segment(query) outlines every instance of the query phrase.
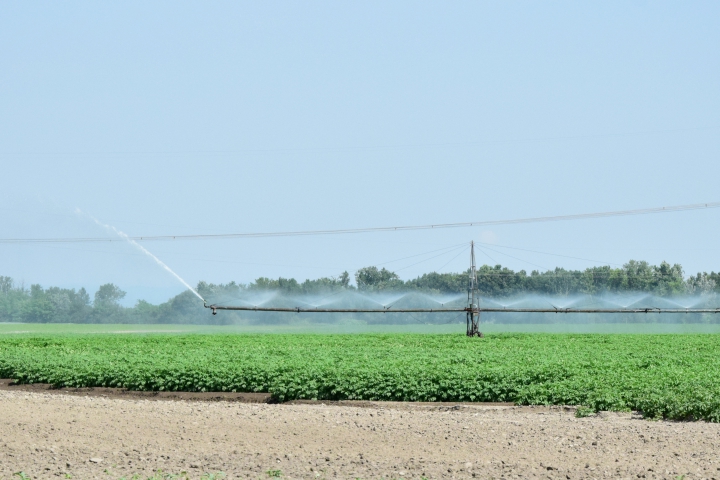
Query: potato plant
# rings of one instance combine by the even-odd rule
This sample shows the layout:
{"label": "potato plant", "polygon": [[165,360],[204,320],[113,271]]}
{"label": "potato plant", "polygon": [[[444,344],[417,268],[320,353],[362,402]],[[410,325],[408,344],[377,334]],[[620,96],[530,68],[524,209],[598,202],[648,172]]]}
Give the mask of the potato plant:
{"label": "potato plant", "polygon": [[720,421],[720,335],[498,334],[479,339],[456,335],[390,334],[362,335],[297,335],[160,335],[10,336],[0,339],[0,377],[13,378],[22,383],[49,383],[59,387],[119,387],[133,390],[270,392],[278,402],[295,399],[344,400],[511,402],[529,405],[582,405],[584,414],[601,410],[638,411],[651,418]]}

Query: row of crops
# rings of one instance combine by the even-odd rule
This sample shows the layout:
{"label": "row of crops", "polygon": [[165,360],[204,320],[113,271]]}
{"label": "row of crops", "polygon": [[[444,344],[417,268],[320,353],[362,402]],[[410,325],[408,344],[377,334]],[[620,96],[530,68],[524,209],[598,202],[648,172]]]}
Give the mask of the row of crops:
{"label": "row of crops", "polygon": [[582,405],[594,410],[636,410],[651,418],[720,420],[720,335],[618,335],[518,334],[490,335],[483,339],[473,339],[458,335],[389,334],[385,335],[173,335],[8,336],[0,339],[0,376],[26,383],[44,383],[73,387],[104,386],[138,390],[270,392],[279,402],[294,399],[352,399],[410,401],[497,401],[536,404]]}

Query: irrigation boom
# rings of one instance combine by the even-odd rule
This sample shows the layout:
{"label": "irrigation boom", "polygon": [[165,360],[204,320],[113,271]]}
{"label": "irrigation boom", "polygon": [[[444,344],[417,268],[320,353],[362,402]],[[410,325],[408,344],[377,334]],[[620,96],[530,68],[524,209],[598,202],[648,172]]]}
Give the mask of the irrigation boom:
{"label": "irrigation boom", "polygon": [[467,307],[431,309],[427,308],[407,309],[409,308],[357,309],[344,308],[335,309],[292,307],[269,307],[209,305],[204,306],[214,311],[221,310],[251,311],[268,312],[322,313],[417,313],[470,312],[539,313],[631,313],[635,314],[644,313],[667,313],[671,314],[690,313],[720,313],[720,308],[622,308],[610,309],[598,308],[594,309],[572,308],[525,308],[483,307],[473,308]]}
{"label": "irrigation boom", "polygon": [[480,298],[479,294],[474,251],[474,242],[471,242],[471,264],[469,272],[469,278],[467,306],[451,308],[395,308],[391,306],[380,308],[350,308],[284,307],[233,306],[204,303],[205,308],[211,309],[214,316],[218,310],[269,312],[318,313],[451,313],[466,312],[467,336],[483,336],[479,330],[480,318],[480,313],[522,313],[591,314],[679,314],[702,313],[716,314],[720,313],[720,307],[714,308],[660,308],[652,307],[630,308],[563,308],[559,307],[545,308],[520,308],[496,306],[490,307],[480,307]]}

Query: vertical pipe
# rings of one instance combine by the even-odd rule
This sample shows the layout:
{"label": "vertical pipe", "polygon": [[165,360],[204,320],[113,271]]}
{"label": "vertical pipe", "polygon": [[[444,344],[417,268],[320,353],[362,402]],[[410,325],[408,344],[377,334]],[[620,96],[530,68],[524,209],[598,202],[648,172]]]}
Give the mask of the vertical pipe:
{"label": "vertical pipe", "polygon": [[480,314],[479,309],[479,298],[477,290],[477,285],[476,262],[474,252],[474,241],[471,242],[471,263],[469,283],[468,300],[467,325],[467,336],[483,336],[479,331],[479,318]]}

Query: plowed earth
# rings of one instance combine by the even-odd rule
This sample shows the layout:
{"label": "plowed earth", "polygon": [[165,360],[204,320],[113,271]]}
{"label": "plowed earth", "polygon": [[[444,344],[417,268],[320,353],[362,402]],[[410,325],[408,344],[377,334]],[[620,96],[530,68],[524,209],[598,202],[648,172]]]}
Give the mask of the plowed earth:
{"label": "plowed earth", "polygon": [[0,387],[0,479],[10,479],[15,472],[23,471],[31,478],[117,479],[139,474],[145,479],[160,469],[171,474],[187,471],[190,478],[200,478],[203,473],[225,472],[225,478],[267,478],[280,475],[285,478],[512,478],[516,477],[591,478],[720,478],[720,425],[700,422],[685,423],[643,420],[632,414],[601,413],[593,417],[575,418],[573,408],[524,407],[460,404],[409,404],[388,402],[268,404],[256,397],[221,398],[210,393],[203,397],[146,398],[99,389],[61,393],[40,387],[12,387],[5,384]]}

